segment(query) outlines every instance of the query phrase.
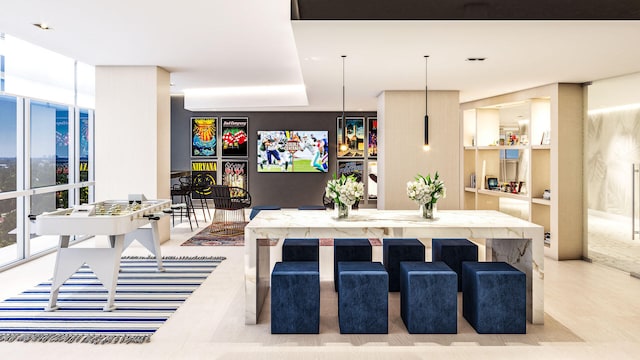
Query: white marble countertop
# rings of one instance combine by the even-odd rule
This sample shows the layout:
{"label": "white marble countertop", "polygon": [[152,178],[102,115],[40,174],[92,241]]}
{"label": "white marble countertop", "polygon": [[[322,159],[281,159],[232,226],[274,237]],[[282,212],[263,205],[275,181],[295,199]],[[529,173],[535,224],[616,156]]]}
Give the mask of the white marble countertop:
{"label": "white marble countertop", "polygon": [[384,234],[399,233],[390,229],[404,229],[403,233],[408,236],[413,233],[412,230],[428,230],[440,232],[454,229],[459,232],[461,228],[469,230],[468,236],[487,237],[486,231],[494,232],[498,230],[501,237],[507,236],[520,238],[531,236],[527,233],[532,230],[540,230],[541,226],[497,211],[445,210],[438,211],[435,219],[423,219],[419,210],[388,210],[362,209],[351,212],[347,219],[337,219],[334,211],[311,210],[303,211],[292,209],[277,210],[261,211],[247,226],[249,231],[255,229],[261,231],[269,229],[306,229],[339,228],[344,230],[366,228],[377,228]]}

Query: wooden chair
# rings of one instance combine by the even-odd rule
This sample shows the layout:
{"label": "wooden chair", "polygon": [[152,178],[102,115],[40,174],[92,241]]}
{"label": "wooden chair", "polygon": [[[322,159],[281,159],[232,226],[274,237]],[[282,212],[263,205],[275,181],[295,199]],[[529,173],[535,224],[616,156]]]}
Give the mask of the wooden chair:
{"label": "wooden chair", "polygon": [[232,187],[224,185],[212,185],[212,192],[211,197],[213,200],[215,209],[212,223],[210,227],[210,233],[221,236],[232,236],[244,234],[244,227],[246,223],[245,214],[245,209],[251,206],[251,197],[248,191],[239,187]]}

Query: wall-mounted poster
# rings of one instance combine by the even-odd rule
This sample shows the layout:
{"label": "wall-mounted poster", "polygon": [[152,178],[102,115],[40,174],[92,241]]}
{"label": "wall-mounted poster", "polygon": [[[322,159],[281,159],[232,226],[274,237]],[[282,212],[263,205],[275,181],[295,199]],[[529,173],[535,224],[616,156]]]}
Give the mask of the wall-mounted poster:
{"label": "wall-mounted poster", "polygon": [[211,186],[216,184],[217,174],[217,161],[191,161],[191,172],[193,187],[192,198],[211,198],[212,190]]}
{"label": "wall-mounted poster", "polygon": [[364,118],[347,118],[343,125],[342,117],[338,117],[338,122],[337,133],[338,137],[337,141],[338,147],[338,157],[364,157],[364,145],[365,147],[364,138]]}
{"label": "wall-mounted poster", "polygon": [[324,130],[315,131],[299,130],[278,130],[274,131],[257,131],[257,158],[258,172],[328,172],[328,131]]}
{"label": "wall-mounted poster", "polygon": [[192,150],[191,157],[205,157],[216,156],[217,132],[217,117],[191,117],[192,135]]}
{"label": "wall-mounted poster", "polygon": [[363,161],[339,161],[338,164],[337,176],[346,175],[344,176],[354,175],[359,182],[362,181],[363,175]]}
{"label": "wall-mounted poster", "polygon": [[368,157],[377,157],[377,118],[367,118],[368,124]]}
{"label": "wall-mounted poster", "polygon": [[377,161],[368,161],[368,175],[367,184],[368,200],[377,200]]}
{"label": "wall-mounted poster", "polygon": [[222,117],[220,121],[221,123],[221,134],[222,148],[221,152],[223,157],[248,157],[248,118],[228,118]]}
{"label": "wall-mounted poster", "polygon": [[222,161],[222,185],[228,185],[226,186],[236,187],[248,190],[248,162],[244,160],[238,161]]}

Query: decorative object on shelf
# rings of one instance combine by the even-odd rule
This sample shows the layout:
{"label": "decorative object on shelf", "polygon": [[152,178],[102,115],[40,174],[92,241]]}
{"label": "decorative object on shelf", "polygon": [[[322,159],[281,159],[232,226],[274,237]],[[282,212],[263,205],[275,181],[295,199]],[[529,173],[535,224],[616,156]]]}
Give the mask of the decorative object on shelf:
{"label": "decorative object on shelf", "polygon": [[339,219],[348,217],[350,207],[364,197],[364,187],[363,183],[357,181],[356,177],[353,174],[348,176],[342,175],[338,179],[334,173],[334,178],[328,181],[325,191],[326,195],[334,201],[336,212]]}
{"label": "decorative object on shelf", "polygon": [[446,197],[446,188],[443,181],[439,180],[439,175],[437,171],[432,178],[428,173],[426,176],[418,175],[416,176],[415,181],[409,181],[407,184],[407,194],[411,200],[415,201],[421,206],[423,218],[432,219],[435,217],[436,204],[438,200]]}
{"label": "decorative object on shelf", "polygon": [[424,129],[424,140],[423,151],[429,151],[430,149],[428,131],[429,126],[428,107],[428,86],[427,82],[428,68],[428,59],[429,55],[424,55],[425,61],[425,106]]}
{"label": "decorative object on shelf", "polygon": [[542,198],[546,200],[550,200],[551,198],[551,191],[549,189],[545,189],[547,190],[544,190]]}
{"label": "decorative object on shelf", "polygon": [[539,144],[544,145],[550,145],[551,141],[550,132],[549,130],[545,130],[542,135],[541,143]]}

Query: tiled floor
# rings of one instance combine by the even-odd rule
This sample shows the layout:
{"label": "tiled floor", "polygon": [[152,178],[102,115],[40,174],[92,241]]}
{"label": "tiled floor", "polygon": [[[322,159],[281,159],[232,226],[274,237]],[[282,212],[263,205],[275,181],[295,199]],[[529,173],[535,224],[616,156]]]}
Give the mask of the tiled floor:
{"label": "tiled floor", "polygon": [[[184,224],[172,231],[172,239],[163,245],[163,255],[206,255],[227,257],[204,283],[153,336],[150,343],[138,345],[105,345],[38,343],[0,343],[0,359],[81,359],[85,360],[114,359],[319,359],[515,359],[640,359],[640,285],[640,281],[619,270],[581,261],[557,262],[549,259],[545,260],[545,325],[528,325],[527,335],[478,335],[460,316],[458,322],[459,333],[454,335],[409,335],[399,317],[397,294],[390,294],[389,335],[340,335],[337,324],[336,295],[329,282],[323,282],[321,294],[321,333],[317,335],[270,335],[268,303],[258,325],[244,325],[244,249],[239,247],[179,247],[180,243],[192,234]],[[0,298],[9,297],[50,276],[53,266],[54,256],[47,256],[0,274]],[[147,254],[143,248],[135,246],[127,250],[126,255]],[[81,246],[95,246],[91,241]]]}

